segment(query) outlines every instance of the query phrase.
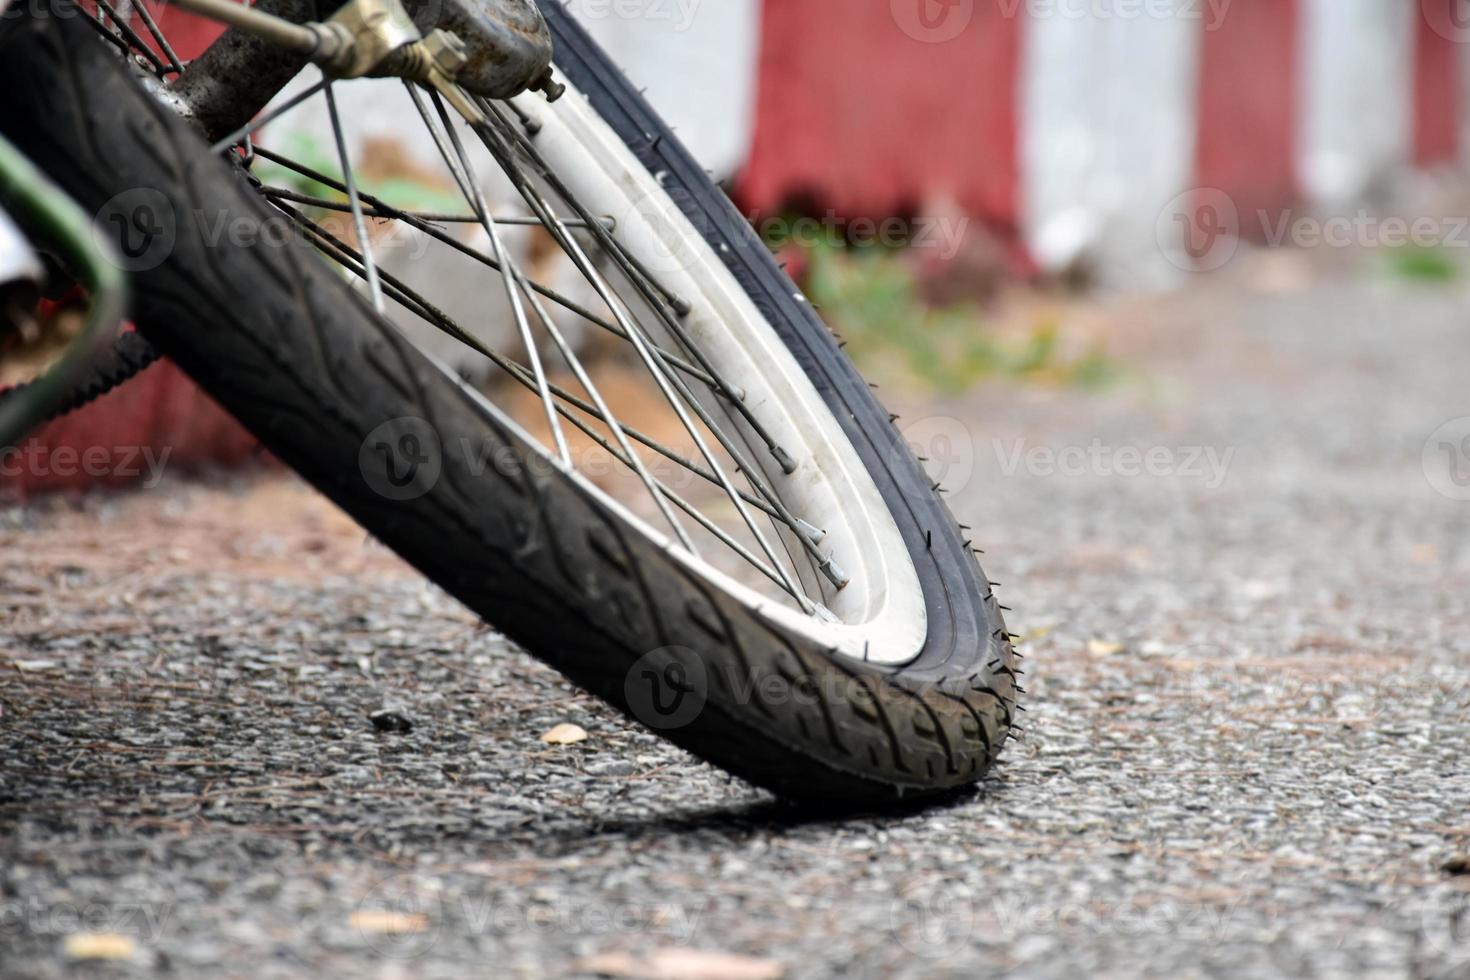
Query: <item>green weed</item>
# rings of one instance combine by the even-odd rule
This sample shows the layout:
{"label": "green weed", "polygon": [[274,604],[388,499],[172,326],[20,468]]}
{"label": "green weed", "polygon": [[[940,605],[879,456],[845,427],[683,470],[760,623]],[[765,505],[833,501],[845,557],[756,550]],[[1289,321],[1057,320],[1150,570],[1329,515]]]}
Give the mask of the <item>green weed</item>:
{"label": "green weed", "polygon": [[1429,283],[1442,283],[1454,281],[1459,278],[1459,268],[1444,252],[1432,249],[1407,247],[1390,250],[1387,260],[1387,269],[1390,275],[1398,279]]}
{"label": "green weed", "polygon": [[960,392],[989,377],[1008,377],[1055,384],[1100,386],[1112,383],[1121,375],[1098,344],[1071,358],[1061,350],[1056,323],[1039,323],[1027,336],[999,338],[987,329],[982,308],[970,303],[934,308],[923,300],[913,271],[900,253],[875,248],[862,250],[822,245],[808,251],[809,265],[805,283],[807,294],[833,329],[845,339],[849,353],[863,370],[887,376],[899,373],[911,381],[947,394]]}

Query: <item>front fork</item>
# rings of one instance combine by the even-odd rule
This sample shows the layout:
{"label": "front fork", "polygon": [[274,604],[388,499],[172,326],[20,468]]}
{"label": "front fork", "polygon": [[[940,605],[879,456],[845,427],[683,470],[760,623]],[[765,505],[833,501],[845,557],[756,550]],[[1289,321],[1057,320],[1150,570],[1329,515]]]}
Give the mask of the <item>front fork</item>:
{"label": "front fork", "polygon": [[394,76],[407,78],[438,90],[467,119],[478,122],[481,114],[467,94],[502,100],[531,89],[541,89],[552,100],[562,93],[551,72],[552,44],[548,28],[532,0],[348,0],[322,21],[313,19],[323,11],[316,0],[258,0],[251,8],[230,0],[172,0],[176,5],[228,25],[228,30],[198,58],[191,62],[177,81],[159,93],[179,112],[194,121],[212,142],[242,128],[310,62],[333,77]]}

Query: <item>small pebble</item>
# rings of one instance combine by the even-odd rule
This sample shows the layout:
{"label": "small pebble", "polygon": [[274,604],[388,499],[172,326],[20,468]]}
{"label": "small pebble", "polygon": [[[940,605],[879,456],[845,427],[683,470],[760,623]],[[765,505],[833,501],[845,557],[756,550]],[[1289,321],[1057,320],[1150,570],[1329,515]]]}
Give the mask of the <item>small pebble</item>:
{"label": "small pebble", "polygon": [[377,731],[396,734],[406,734],[412,731],[414,726],[411,720],[397,710],[385,708],[374,712],[369,716],[372,723]]}

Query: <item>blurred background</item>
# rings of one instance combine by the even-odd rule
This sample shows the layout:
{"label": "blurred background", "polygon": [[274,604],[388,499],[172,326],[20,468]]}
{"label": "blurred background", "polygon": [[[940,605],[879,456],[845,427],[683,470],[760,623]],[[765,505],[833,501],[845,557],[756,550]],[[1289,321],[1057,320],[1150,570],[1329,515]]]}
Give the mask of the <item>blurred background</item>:
{"label": "blurred background", "polygon": [[[955,393],[996,375],[1023,376],[1045,383],[1107,384],[1129,372],[1114,354],[1119,339],[1088,325],[1089,302],[1203,289],[1212,282],[1245,280],[1275,289],[1291,289],[1325,266],[1441,286],[1459,279],[1467,246],[1464,152],[1470,136],[1469,10],[1458,0],[873,0],[837,5],[821,0],[571,0],[569,6],[647,94],[809,292],[865,370],[917,390]],[[95,442],[99,425],[118,442],[172,445],[176,464],[241,461],[252,444],[168,365],[100,405],[54,424],[40,445]],[[361,85],[344,88],[354,154],[378,188],[426,180],[436,161],[411,119]],[[321,136],[324,121],[306,110],[277,124],[271,136],[296,147]],[[89,482],[91,476],[28,472],[0,477],[21,491]],[[174,43],[202,47],[212,34],[207,26]],[[165,28],[178,39],[182,15],[164,8]]]}

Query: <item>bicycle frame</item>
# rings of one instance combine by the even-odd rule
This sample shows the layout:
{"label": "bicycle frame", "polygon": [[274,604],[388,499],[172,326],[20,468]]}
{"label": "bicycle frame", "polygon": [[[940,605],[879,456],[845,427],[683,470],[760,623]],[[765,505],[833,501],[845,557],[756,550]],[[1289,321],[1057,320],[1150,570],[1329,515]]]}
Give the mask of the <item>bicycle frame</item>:
{"label": "bicycle frame", "polygon": [[0,402],[0,447],[14,444],[62,403],[77,381],[85,375],[95,356],[111,343],[126,313],[128,294],[127,283],[119,264],[101,238],[93,235],[91,217],[33,166],[31,162],[0,135],[0,214],[9,214],[31,239],[44,241],[56,250],[91,298],[82,333],[69,345],[62,359],[27,388]]}
{"label": "bicycle frame", "polygon": [[406,75],[403,62],[386,56],[403,51],[422,33],[431,44],[437,31],[455,40],[451,80],[471,94],[500,100],[537,87],[549,89],[552,42],[545,23],[532,0],[402,0],[353,0],[336,11],[326,25],[313,24],[314,0],[260,0],[250,8],[225,0],[175,0],[179,6],[231,24],[224,34],[185,69],[178,81],[160,92],[181,113],[194,120],[211,140],[218,140],[245,125],[309,63],[324,60],[309,42],[311,29],[336,26],[346,33],[349,46],[380,50],[344,72],[345,63],[323,65],[325,70],[342,78],[368,74]]}

